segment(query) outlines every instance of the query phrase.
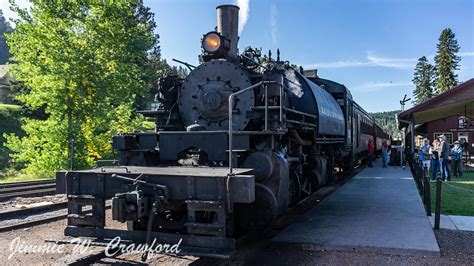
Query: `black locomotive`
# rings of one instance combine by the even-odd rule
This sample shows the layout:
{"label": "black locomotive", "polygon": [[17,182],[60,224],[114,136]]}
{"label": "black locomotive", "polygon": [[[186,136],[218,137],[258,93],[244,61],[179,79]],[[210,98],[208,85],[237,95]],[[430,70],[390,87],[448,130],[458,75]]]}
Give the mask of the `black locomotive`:
{"label": "black locomotive", "polygon": [[[368,139],[373,138],[379,151],[383,139],[390,141],[390,136],[377,125],[372,117],[353,101],[350,92],[344,85],[317,77],[315,71],[303,72],[292,68],[288,62],[281,61],[279,51],[274,59],[271,54],[264,58],[259,51],[249,48],[239,55],[237,50],[238,30],[238,6],[225,5],[217,7],[217,31],[207,33],[202,40],[202,64],[194,68],[184,80],[172,74],[161,77],[158,98],[159,109],[143,113],[156,118],[156,132],[121,134],[113,137],[113,149],[120,152],[120,166],[79,171],[57,172],[58,189],[65,185],[68,198],[68,224],[64,234],[72,236],[87,236],[107,239],[117,236],[134,241],[143,242],[156,238],[159,242],[176,243],[181,239],[182,254],[229,257],[235,249],[235,238],[245,231],[267,227],[277,217],[322,186],[335,181],[335,169],[351,170],[354,163],[366,156]],[[106,200],[112,198],[112,219],[128,224],[128,231],[105,228]],[[83,206],[93,206],[93,215],[83,215]]]}

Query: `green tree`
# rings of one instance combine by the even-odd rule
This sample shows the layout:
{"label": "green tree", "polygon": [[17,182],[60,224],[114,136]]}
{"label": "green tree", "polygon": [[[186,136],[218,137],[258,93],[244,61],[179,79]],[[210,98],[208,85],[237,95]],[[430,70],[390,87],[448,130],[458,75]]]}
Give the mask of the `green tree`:
{"label": "green tree", "polygon": [[5,64],[8,60],[11,55],[9,51],[9,48],[6,42],[5,35],[9,33],[13,30],[12,29],[8,21],[6,21],[5,16],[4,18],[3,13],[1,9],[0,11],[0,64]]}
{"label": "green tree", "polygon": [[395,139],[401,139],[401,137],[400,130],[398,129],[395,117],[400,111],[401,110],[397,110],[395,111],[388,111],[371,113],[371,114],[382,127]]}
{"label": "green tree", "polygon": [[189,70],[187,68],[180,66],[175,66],[171,67],[171,72],[176,74],[177,75],[181,78],[185,79],[188,75],[189,74]]}
{"label": "green tree", "polygon": [[14,162],[26,164],[25,172],[32,174],[49,174],[55,170],[68,167],[69,150],[68,146],[71,139],[75,139],[75,148],[74,159],[76,168],[90,167],[96,159],[110,152],[110,136],[119,132],[130,131],[137,128],[141,124],[140,117],[133,117],[132,112],[138,98],[144,98],[148,88],[144,76],[150,51],[157,48],[158,38],[153,32],[155,27],[152,14],[143,5],[142,1],[115,1],[73,0],[69,1],[55,0],[31,0],[32,6],[29,13],[13,5],[20,18],[15,21],[16,29],[7,38],[15,64],[11,66],[13,74],[27,89],[16,97],[25,107],[33,110],[44,109],[47,119],[25,119],[23,129],[26,135],[22,138],[8,134],[6,146],[13,151],[11,156]]}
{"label": "green tree", "polygon": [[414,76],[412,80],[415,86],[415,90],[413,92],[414,99],[413,104],[419,104],[424,102],[432,97],[433,97],[434,73],[434,67],[430,64],[425,56],[421,56],[418,60],[415,70]]}
{"label": "green tree", "polygon": [[456,39],[454,32],[449,28],[445,28],[442,32],[437,45],[437,54],[435,57],[436,85],[436,89],[435,93],[437,95],[446,91],[458,84],[457,75],[455,71],[459,69],[459,63],[461,59],[460,57],[456,55],[460,48]]}

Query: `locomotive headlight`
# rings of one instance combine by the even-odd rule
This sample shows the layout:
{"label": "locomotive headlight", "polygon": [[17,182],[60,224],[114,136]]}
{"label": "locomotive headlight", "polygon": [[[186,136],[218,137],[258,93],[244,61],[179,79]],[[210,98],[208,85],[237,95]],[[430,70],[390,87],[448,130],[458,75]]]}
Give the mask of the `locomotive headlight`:
{"label": "locomotive headlight", "polygon": [[222,43],[221,37],[218,33],[214,32],[208,32],[204,37],[202,42],[202,46],[205,51],[209,53],[214,53],[218,51],[221,47]]}

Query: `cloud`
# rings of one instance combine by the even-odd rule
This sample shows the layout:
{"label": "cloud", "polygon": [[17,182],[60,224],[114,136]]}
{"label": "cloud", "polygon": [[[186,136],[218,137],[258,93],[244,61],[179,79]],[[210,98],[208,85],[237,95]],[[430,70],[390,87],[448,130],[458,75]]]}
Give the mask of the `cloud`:
{"label": "cloud", "polygon": [[399,87],[410,86],[414,84],[411,82],[368,82],[363,84],[352,87],[351,86],[351,90],[364,93],[373,92],[379,91],[388,88],[395,88]]}
{"label": "cloud", "polygon": [[370,62],[360,61],[354,60],[351,60],[347,61],[341,61],[327,62],[311,64],[302,66],[306,69],[317,68],[338,68],[351,67],[370,66]]}
{"label": "cloud", "polygon": [[372,53],[373,52],[368,52],[367,58],[370,63],[374,66],[378,66],[385,67],[403,69],[409,69],[414,68],[414,64],[416,64],[417,58],[393,58],[379,57]]}
{"label": "cloud", "polygon": [[272,4],[271,6],[270,13],[270,18],[271,34],[271,38],[274,45],[278,44],[277,43],[277,37],[278,27],[277,22],[278,10],[276,5]]}
{"label": "cloud", "polygon": [[460,52],[456,55],[463,57],[470,57],[474,56],[474,52]]}
{"label": "cloud", "polygon": [[247,23],[249,16],[250,9],[249,6],[249,0],[236,0],[236,4],[238,5],[240,9],[239,14],[239,35],[241,34],[245,27]]}
{"label": "cloud", "polygon": [[305,65],[304,68],[334,68],[357,67],[384,67],[402,69],[409,69],[413,68],[416,63],[417,58],[393,58],[381,57],[376,55],[372,52],[367,52],[367,56],[365,60],[348,60],[331,62],[327,62]]}
{"label": "cloud", "polygon": [[[347,60],[330,62],[326,62],[311,64],[303,65],[303,67],[308,69],[315,68],[336,68],[359,67],[382,67],[400,69],[414,69],[418,58],[392,58],[377,56],[373,52],[367,52],[367,57],[363,60]],[[459,52],[458,55],[462,57],[470,57],[474,56],[474,52]],[[431,55],[427,58],[433,59],[435,55]]]}

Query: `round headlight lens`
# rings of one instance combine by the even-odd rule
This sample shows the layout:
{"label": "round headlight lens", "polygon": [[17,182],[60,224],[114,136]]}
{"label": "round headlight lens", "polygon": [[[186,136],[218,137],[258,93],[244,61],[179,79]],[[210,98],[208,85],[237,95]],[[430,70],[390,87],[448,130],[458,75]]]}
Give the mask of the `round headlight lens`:
{"label": "round headlight lens", "polygon": [[221,45],[221,40],[220,36],[216,33],[215,32],[211,32],[211,33],[206,34],[203,39],[203,48],[206,52],[210,53],[214,53],[219,50],[219,49]]}

